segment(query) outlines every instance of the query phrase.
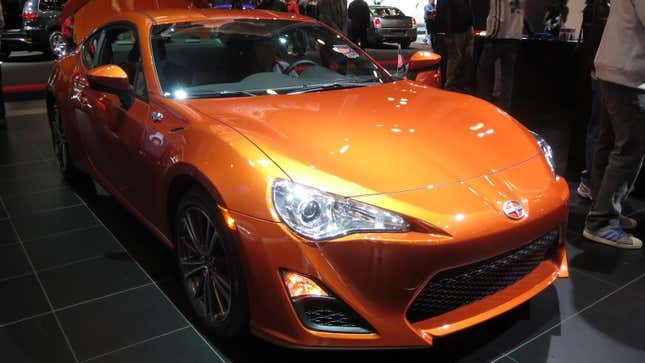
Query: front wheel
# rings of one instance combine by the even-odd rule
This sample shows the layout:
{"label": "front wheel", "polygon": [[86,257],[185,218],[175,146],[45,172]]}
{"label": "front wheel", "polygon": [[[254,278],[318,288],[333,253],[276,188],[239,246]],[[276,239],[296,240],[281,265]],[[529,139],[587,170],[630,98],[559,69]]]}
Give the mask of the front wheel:
{"label": "front wheel", "polygon": [[226,228],[222,217],[217,208],[217,204],[209,194],[200,189],[193,189],[185,194],[181,199],[174,223],[174,237],[182,283],[193,309],[203,324],[217,336],[228,338],[243,335],[246,331],[248,324],[248,305],[246,289],[236,245],[232,235]]}

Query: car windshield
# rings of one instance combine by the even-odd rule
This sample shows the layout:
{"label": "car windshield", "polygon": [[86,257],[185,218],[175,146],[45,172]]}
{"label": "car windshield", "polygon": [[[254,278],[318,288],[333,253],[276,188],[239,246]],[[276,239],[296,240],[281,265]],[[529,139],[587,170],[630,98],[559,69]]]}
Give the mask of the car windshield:
{"label": "car windshield", "polygon": [[216,21],[180,23],[154,26],[152,30],[152,46],[156,70],[164,96],[178,99],[236,97],[315,92],[341,88],[362,87],[391,81],[390,76],[366,57],[364,53],[327,28],[314,23],[274,20],[240,19],[236,20],[226,19]]}
{"label": "car windshield", "polygon": [[401,11],[399,9],[391,7],[371,7],[370,9],[373,16],[380,17],[401,16],[403,15]]}

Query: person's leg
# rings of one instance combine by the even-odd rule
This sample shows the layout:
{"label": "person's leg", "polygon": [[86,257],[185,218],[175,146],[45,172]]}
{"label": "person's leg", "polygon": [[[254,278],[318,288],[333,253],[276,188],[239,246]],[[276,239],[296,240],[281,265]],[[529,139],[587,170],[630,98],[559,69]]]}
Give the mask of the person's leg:
{"label": "person's leg", "polygon": [[474,38],[473,31],[474,30],[470,29],[463,33],[462,58],[462,66],[463,72],[461,73],[463,77],[461,83],[461,89],[465,92],[470,94],[474,93],[475,60],[474,59]]}
{"label": "person's leg", "polygon": [[642,247],[642,242],[626,234],[620,227],[620,220],[622,213],[622,203],[630,192],[641,169],[645,152],[645,103],[643,99],[645,92],[612,83],[601,81],[600,85],[603,102],[609,115],[609,119],[614,135],[614,143],[608,158],[608,162],[597,193],[594,197],[594,203],[587,217],[585,229],[585,236],[595,241],[603,243],[614,242],[616,247],[631,248],[638,248]]}
{"label": "person's leg", "polygon": [[601,94],[601,90],[599,85],[598,89],[599,95],[598,124],[598,137],[593,147],[592,167],[590,176],[591,178],[591,194],[594,201],[597,196],[609,161],[609,157],[614,145],[614,135],[605,101]]}
{"label": "person's leg", "polygon": [[500,49],[502,85],[502,92],[497,102],[498,106],[508,112],[512,111],[511,110],[513,89],[514,85],[515,67],[518,53],[518,45],[515,41],[510,41],[500,45]]}
{"label": "person's leg", "polygon": [[366,49],[368,46],[368,35],[367,30],[363,30],[360,34],[359,38],[360,44],[363,49]]}
{"label": "person's leg", "polygon": [[496,50],[495,45],[491,40],[486,40],[479,62],[477,69],[477,96],[490,102],[492,102],[493,82],[496,58]]}
{"label": "person's leg", "polygon": [[5,105],[3,89],[2,74],[2,63],[0,60],[0,128],[2,128],[6,126],[6,120]]}
{"label": "person's leg", "polygon": [[592,80],[592,104],[590,117],[587,125],[587,129],[585,149],[585,167],[587,171],[591,171],[593,166],[594,146],[598,139],[600,116],[601,103],[600,92],[597,80]]}
{"label": "person's leg", "polygon": [[445,35],[444,42],[444,52],[447,56],[446,64],[447,64],[445,87],[445,89],[450,90],[455,90],[456,84],[458,82],[459,66],[459,61],[460,57],[457,38],[455,34]]}
{"label": "person's leg", "polygon": [[601,109],[602,109],[599,86],[597,80],[592,80],[592,104],[590,118],[589,118],[586,130],[585,147],[585,170],[582,171],[580,178],[580,184],[577,190],[577,193],[581,198],[592,199],[591,182],[591,176],[593,168],[594,152],[598,140],[600,129]]}

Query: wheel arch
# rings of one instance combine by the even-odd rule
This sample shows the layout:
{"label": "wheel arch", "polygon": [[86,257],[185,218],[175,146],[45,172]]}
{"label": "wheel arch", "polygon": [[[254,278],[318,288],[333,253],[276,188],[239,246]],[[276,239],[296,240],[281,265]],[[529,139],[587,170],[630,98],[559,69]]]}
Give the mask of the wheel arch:
{"label": "wheel arch", "polygon": [[185,193],[194,188],[200,188],[209,194],[219,206],[226,207],[223,198],[213,183],[197,168],[189,164],[182,163],[175,166],[174,170],[169,178],[168,186],[166,190],[165,215],[169,237],[171,241],[174,234],[174,221],[181,198]]}

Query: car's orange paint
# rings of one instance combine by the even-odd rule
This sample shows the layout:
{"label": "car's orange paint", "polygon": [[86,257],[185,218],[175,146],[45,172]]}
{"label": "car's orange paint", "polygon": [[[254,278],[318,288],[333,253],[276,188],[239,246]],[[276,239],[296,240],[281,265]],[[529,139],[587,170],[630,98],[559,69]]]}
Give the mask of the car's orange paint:
{"label": "car's orange paint", "polygon": [[[406,81],[364,88],[294,95],[208,100],[175,100],[162,97],[151,54],[150,41],[141,41],[148,100],[139,99],[126,111],[117,97],[87,88],[88,72],[78,51],[58,62],[49,81],[51,96],[60,105],[72,155],[77,165],[87,171],[163,241],[172,248],[171,218],[175,187],[188,180],[205,188],[232,221],[248,289],[252,329],[256,334],[283,344],[304,347],[354,348],[375,347],[417,347],[432,344],[433,339],[485,321],[520,304],[568,274],[565,243],[569,191],[564,180],[553,175],[532,135],[508,114],[481,100]],[[275,178],[286,178],[381,207],[430,224],[435,232],[379,233],[352,234],[329,242],[309,242],[291,232],[274,213],[269,192]],[[405,319],[405,311],[421,287],[438,272],[491,258],[519,247],[558,227],[561,240],[555,258],[543,262],[522,280],[492,296],[434,318],[412,324]],[[377,331],[370,334],[325,333],[307,329],[297,317],[280,275],[281,268],[313,277],[365,318]],[[152,23],[212,19],[217,22],[240,17],[291,19],[292,15],[250,11],[244,12],[166,10],[116,15],[110,20],[134,23],[141,39],[149,39]],[[521,201],[529,217],[515,222],[502,215],[500,202],[511,199]],[[165,115],[161,123],[150,118],[153,111]],[[104,103],[105,111],[96,110],[98,101]]]}
{"label": "car's orange paint", "polygon": [[441,61],[442,57],[437,53],[429,51],[418,51],[413,54],[409,59],[410,69],[414,71],[433,66],[438,65]]}

